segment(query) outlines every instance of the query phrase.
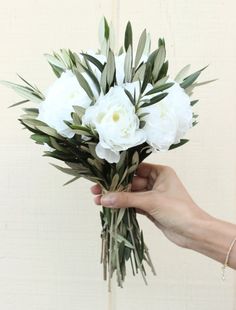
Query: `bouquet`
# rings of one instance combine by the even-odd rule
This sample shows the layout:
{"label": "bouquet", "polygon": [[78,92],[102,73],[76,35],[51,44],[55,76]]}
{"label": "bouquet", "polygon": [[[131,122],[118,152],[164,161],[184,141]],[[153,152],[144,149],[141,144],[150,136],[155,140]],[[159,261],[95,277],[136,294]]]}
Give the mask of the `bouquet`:
{"label": "bouquet", "polygon": [[[126,27],[123,46],[118,53],[114,52],[113,30],[104,17],[100,25],[99,36],[101,47],[97,52],[90,50],[78,53],[65,49],[45,55],[56,77],[55,81],[44,93],[20,76],[19,77],[25,84],[21,85],[5,81],[1,82],[10,87],[25,99],[11,106],[32,102],[34,104],[23,109],[24,113],[19,119],[22,125],[32,133],[31,137],[37,144],[46,145],[44,156],[52,157],[64,162],[65,166],[52,165],[72,177],[66,184],[73,182],[82,177],[100,185],[104,193],[111,191],[130,191],[133,177],[138,166],[147,156],[153,152],[170,150],[184,145],[188,140],[182,138],[192,126],[197,124],[197,115],[193,113],[192,107],[199,101],[190,99],[194,88],[202,83],[195,83],[204,68],[192,74],[188,75],[189,65],[183,68],[174,79],[168,76],[168,64],[164,39],[159,39],[156,49],[151,52],[151,44],[150,35],[144,30],[141,35],[136,48],[134,48],[132,36],[132,28],[129,21]],[[155,275],[155,270],[136,217],[136,209],[111,209],[103,207],[100,213],[102,229],[101,234],[101,262],[103,266],[104,280],[108,279],[110,291],[112,275],[116,274],[118,286],[122,287],[126,275],[127,263],[131,264],[133,274],[140,272],[146,284],[146,263]]]}

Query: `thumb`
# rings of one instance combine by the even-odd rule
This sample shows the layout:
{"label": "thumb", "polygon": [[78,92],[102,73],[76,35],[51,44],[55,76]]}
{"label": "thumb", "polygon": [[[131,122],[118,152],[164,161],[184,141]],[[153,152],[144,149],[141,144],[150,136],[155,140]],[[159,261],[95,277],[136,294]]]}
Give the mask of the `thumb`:
{"label": "thumb", "polygon": [[148,212],[152,209],[153,201],[153,193],[150,191],[146,192],[115,192],[109,193],[101,197],[101,203],[104,207],[117,208],[138,208],[144,211]]}

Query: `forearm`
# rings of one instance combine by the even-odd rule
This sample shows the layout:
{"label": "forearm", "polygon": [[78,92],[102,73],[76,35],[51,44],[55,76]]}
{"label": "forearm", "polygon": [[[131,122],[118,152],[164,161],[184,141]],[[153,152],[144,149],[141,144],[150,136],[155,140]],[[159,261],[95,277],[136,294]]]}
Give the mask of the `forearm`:
{"label": "forearm", "polygon": [[[226,258],[227,253],[232,242],[236,236],[236,225],[226,222],[217,219],[207,215],[204,219],[198,220],[193,224],[189,232],[188,240],[188,248],[203,254],[209,257],[222,263],[224,263]],[[236,269],[236,242],[230,253],[228,264],[229,267]]]}

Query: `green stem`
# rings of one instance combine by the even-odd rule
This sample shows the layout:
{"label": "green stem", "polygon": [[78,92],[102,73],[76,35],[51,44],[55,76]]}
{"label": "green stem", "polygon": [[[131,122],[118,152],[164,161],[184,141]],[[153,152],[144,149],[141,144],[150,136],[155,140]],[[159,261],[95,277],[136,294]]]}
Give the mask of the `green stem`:
{"label": "green stem", "polygon": [[144,244],[145,249],[145,253],[146,253],[148,259],[147,262],[151,268],[152,271],[154,275],[156,275],[156,271],[151,259],[149,252],[149,251],[146,245]]}
{"label": "green stem", "polygon": [[122,286],[121,272],[120,268],[119,253],[118,249],[117,234],[117,228],[118,230],[117,223],[117,218],[118,212],[116,212],[115,223],[115,244],[116,260],[117,276],[118,284],[121,288]]}
{"label": "green stem", "polygon": [[131,237],[133,246],[134,246],[134,251],[136,260],[138,264],[138,266],[140,270],[144,281],[147,286],[147,280],[146,280],[144,272],[142,267],[142,263],[141,263],[137,252],[136,245],[134,240],[133,231],[133,227],[131,225],[130,214],[131,213],[127,212],[128,216],[128,223]]}
{"label": "green stem", "polygon": [[111,216],[110,233],[109,250],[109,274],[108,287],[108,291],[111,292],[111,286],[112,270],[112,258],[113,242],[113,230],[114,214],[114,209],[111,209]]}

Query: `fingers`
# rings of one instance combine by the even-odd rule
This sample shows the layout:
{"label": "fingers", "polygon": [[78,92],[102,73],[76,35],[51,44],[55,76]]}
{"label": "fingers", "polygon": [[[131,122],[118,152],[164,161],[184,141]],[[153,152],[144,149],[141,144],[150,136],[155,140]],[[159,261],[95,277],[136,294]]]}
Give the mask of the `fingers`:
{"label": "fingers", "polygon": [[[132,184],[132,191],[139,191],[144,190],[146,189],[148,184],[148,180],[146,178],[142,178],[137,176],[134,176]],[[102,190],[100,186],[101,185],[96,184],[91,187],[91,190],[92,194],[97,195],[98,195],[102,194]]]}
{"label": "fingers", "polygon": [[106,207],[115,208],[138,208],[144,211],[149,212],[151,210],[153,202],[152,194],[151,190],[146,192],[117,192],[109,193],[101,197],[100,200],[101,204]]}
{"label": "fingers", "polygon": [[147,178],[151,176],[151,175],[155,175],[157,177],[165,168],[165,166],[161,165],[156,165],[148,163],[141,163],[138,167],[136,172],[136,176],[137,175],[143,178]]}
{"label": "fingers", "polygon": [[102,189],[101,189],[100,185],[96,184],[97,185],[93,185],[91,188],[91,192],[95,195],[100,195],[102,193]]}
{"label": "fingers", "polygon": [[147,189],[148,181],[146,178],[143,178],[138,176],[134,176],[132,183],[132,185],[131,190],[134,191],[143,191]]}
{"label": "fingers", "polygon": [[94,200],[95,204],[100,205],[101,205],[101,201],[102,195],[99,195],[95,197]]}

